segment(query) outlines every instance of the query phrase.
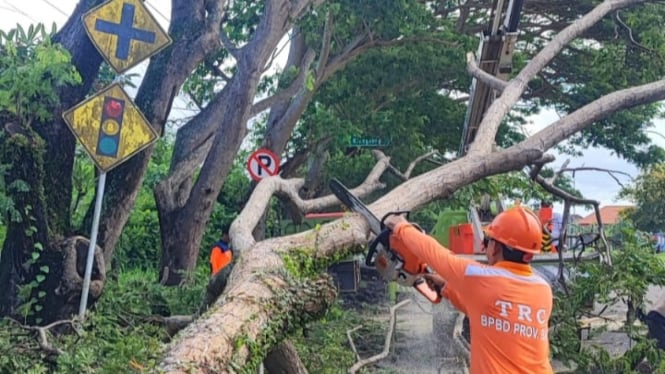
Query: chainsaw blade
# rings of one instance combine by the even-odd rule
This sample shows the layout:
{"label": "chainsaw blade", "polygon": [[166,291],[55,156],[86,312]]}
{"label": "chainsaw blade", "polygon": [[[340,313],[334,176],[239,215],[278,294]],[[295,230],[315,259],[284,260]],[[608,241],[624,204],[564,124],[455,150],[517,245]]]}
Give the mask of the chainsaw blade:
{"label": "chainsaw blade", "polygon": [[382,232],[380,220],[373,214],[361,200],[354,195],[337,179],[332,179],[329,184],[329,186],[334,195],[350,210],[361,215],[369,225],[372,232],[376,235],[378,235]]}

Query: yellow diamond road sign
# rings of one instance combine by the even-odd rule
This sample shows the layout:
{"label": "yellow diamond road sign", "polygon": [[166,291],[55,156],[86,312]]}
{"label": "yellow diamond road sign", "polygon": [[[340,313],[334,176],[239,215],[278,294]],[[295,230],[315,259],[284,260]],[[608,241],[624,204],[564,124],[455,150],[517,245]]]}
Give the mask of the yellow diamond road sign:
{"label": "yellow diamond road sign", "polygon": [[150,144],[157,140],[158,136],[152,127],[119,84],[115,83],[94,96],[82,102],[63,113],[63,118],[74,134],[101,171],[106,172],[123,162]]}
{"label": "yellow diamond road sign", "polygon": [[87,33],[93,43],[105,60],[120,74],[153,55],[171,43],[171,39],[140,0],[110,0],[92,9],[83,15],[82,19]]}

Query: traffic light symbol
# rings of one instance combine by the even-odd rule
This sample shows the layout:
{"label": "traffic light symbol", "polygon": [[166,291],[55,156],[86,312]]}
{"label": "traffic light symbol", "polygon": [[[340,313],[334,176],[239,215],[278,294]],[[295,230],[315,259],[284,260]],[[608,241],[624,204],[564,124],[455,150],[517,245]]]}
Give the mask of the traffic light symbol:
{"label": "traffic light symbol", "polygon": [[97,155],[116,158],[118,154],[120,141],[120,136],[125,106],[125,101],[117,98],[105,96],[102,111],[102,115],[96,151]]}

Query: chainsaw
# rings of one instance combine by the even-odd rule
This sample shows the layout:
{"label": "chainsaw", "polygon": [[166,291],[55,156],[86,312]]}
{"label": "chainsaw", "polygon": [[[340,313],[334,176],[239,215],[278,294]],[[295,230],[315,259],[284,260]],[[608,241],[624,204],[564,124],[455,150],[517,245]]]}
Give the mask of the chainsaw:
{"label": "chainsaw", "polygon": [[[437,303],[441,302],[440,288],[426,281],[424,274],[432,272],[429,266],[407,249],[399,251],[390,246],[390,236],[392,232],[384,223],[387,218],[393,215],[405,215],[408,220],[409,211],[403,211],[389,212],[380,220],[369,210],[361,200],[354,195],[337,179],[332,179],[329,185],[332,192],[347,208],[363,217],[369,225],[371,230],[376,236],[369,244],[369,248],[365,260],[365,264],[370,267],[374,267],[384,280],[388,282],[394,281],[401,285],[415,288],[432,303]],[[418,225],[412,224],[420,230],[424,231]]]}

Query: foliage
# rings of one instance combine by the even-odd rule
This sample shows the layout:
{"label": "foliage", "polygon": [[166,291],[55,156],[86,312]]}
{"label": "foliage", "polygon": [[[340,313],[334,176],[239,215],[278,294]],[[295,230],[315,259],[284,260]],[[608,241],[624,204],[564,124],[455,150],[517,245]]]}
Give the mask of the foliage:
{"label": "foliage", "polygon": [[44,121],[52,118],[52,114],[46,109],[58,103],[59,99],[56,88],[65,84],[75,84],[80,82],[80,77],[70,62],[70,55],[62,46],[51,44],[49,35],[42,24],[35,26],[31,25],[26,31],[20,25],[6,33],[0,30],[0,112],[6,111],[14,115],[24,126],[28,126],[35,120]]}
{"label": "foliage", "polygon": [[[385,338],[386,322],[381,322],[379,311],[375,309],[376,317],[372,318],[368,313],[360,314],[352,309],[345,309],[339,302],[334,304],[323,318],[304,327],[301,334],[294,334],[291,338],[294,343],[303,362],[311,373],[331,374],[340,372],[340,368],[350,368],[357,360],[350,348],[346,332],[357,326],[363,326],[353,334],[355,344],[362,358],[378,353],[369,349],[380,346]],[[364,368],[361,372],[365,372]]]}
{"label": "foliage", "polygon": [[637,228],[649,232],[659,232],[665,230],[665,164],[661,163],[644,170],[630,187],[623,188],[619,196],[631,198],[636,204],[636,208],[628,212],[628,216],[634,221]]}
{"label": "foliage", "polygon": [[38,348],[36,337],[32,334],[27,334],[14,322],[7,319],[0,321],[0,347],[3,353],[0,357],[0,373],[124,373],[152,368],[159,358],[164,342],[168,338],[163,327],[151,322],[153,315],[191,314],[196,311],[208,279],[208,269],[202,265],[196,272],[195,280],[192,284],[178,288],[158,286],[154,281],[157,277],[156,271],[135,270],[124,270],[116,280],[110,280],[105,287],[105,296],[87,316],[82,335],[73,334],[57,335],[52,331],[48,336],[49,344],[65,352],[57,357],[48,356]]}
{"label": "foliage", "polygon": [[[59,85],[78,83],[81,79],[71,64],[69,53],[62,47],[51,43],[50,38],[54,32],[54,28],[48,33],[43,24],[30,25],[27,30],[20,26],[7,32],[0,30],[0,119],[4,123],[18,121],[18,125],[28,128],[33,121],[52,119],[52,114],[46,108],[58,104],[59,98],[56,90]],[[23,181],[17,180],[6,186],[5,179],[8,165],[0,165],[0,208],[1,216],[0,221],[3,225],[1,238],[3,242],[7,222],[20,222],[21,214],[15,208],[13,199],[5,193],[12,190],[26,191],[30,188]]]}
{"label": "foliage", "polygon": [[159,222],[154,196],[148,188],[145,187],[141,189],[134,208],[124,229],[116,248],[116,254],[113,259],[114,261],[114,267],[151,269],[157,266],[161,246],[161,242]]}
{"label": "foliage", "polygon": [[71,209],[72,215],[72,223],[73,227],[79,227],[78,231],[81,231],[86,209],[94,198],[96,185],[95,180],[95,167],[88,154],[81,146],[77,146],[74,162],[72,177],[73,192]]}
{"label": "foliage", "polygon": [[[657,367],[662,359],[662,353],[656,349],[652,342],[646,339],[645,327],[635,325],[636,311],[645,307],[645,297],[649,286],[665,286],[665,266],[654,254],[652,249],[648,243],[638,243],[634,228],[627,224],[622,227],[624,240],[620,249],[614,252],[612,268],[595,262],[581,263],[578,268],[571,270],[573,282],[569,283],[566,288],[556,291],[550,328],[551,348],[553,355],[566,363],[574,362],[579,373],[601,372],[606,373],[623,373],[632,370],[645,357],[649,360],[650,364]],[[586,346],[580,347],[579,340],[580,318],[589,314],[593,315],[591,308],[594,301],[602,307],[624,302],[628,307],[623,331],[635,342],[626,353],[618,357],[611,357],[607,351],[600,347]],[[593,329],[592,335],[602,334],[602,330]]]}
{"label": "foliage", "polygon": [[[536,96],[531,103],[536,107],[554,107],[559,113],[569,113],[598,98],[613,91],[650,82],[661,78],[665,73],[665,65],[661,63],[665,57],[665,34],[654,20],[665,17],[665,8],[660,4],[647,4],[615,12],[612,17],[606,17],[586,34],[567,47],[530,85],[530,93]],[[652,120],[660,115],[661,105],[656,103],[620,112],[584,129],[569,140],[575,149],[602,146],[613,150],[620,156],[643,166],[662,161],[665,156],[663,149],[652,144],[644,130],[653,126]],[[546,41],[540,36],[526,41],[539,47]]]}
{"label": "foliage", "polygon": [[6,231],[6,224],[10,221],[18,221],[22,219],[20,213],[15,206],[14,201],[10,195],[5,192],[10,191],[28,191],[29,188],[24,181],[15,181],[6,186],[5,176],[8,169],[8,165],[0,165],[0,234],[0,243],[4,242]]}

